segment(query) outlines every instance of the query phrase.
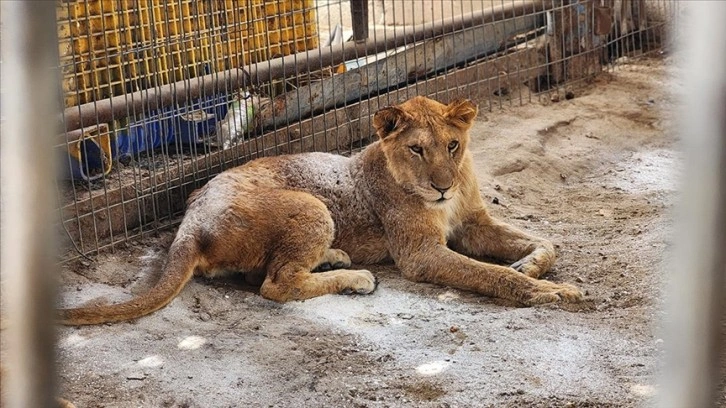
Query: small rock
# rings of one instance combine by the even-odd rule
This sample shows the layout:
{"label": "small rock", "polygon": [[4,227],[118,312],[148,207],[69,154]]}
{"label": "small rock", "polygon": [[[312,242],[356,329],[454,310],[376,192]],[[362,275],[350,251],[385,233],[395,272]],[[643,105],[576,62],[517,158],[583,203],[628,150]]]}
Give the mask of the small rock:
{"label": "small rock", "polygon": [[456,326],[451,326],[449,330],[451,333],[455,333],[459,331],[459,328]]}
{"label": "small rock", "polygon": [[498,184],[497,183],[494,187],[494,190],[499,191],[501,190],[501,186]]}
{"label": "small rock", "polygon": [[398,312],[397,317],[404,320],[409,320],[413,318],[414,317],[412,314],[404,313],[399,313]]}
{"label": "small rock", "polygon": [[500,204],[499,199],[496,197],[494,197],[492,201],[492,203],[496,205]]}
{"label": "small rock", "polygon": [[582,277],[578,276],[575,279],[576,282],[580,283],[584,283],[584,279]]}
{"label": "small rock", "polygon": [[551,95],[551,102],[556,103],[560,101],[560,97],[559,93],[555,93]]}
{"label": "small rock", "polygon": [[599,137],[595,136],[592,132],[587,132],[585,135],[586,138],[594,139],[598,139],[599,141]]}
{"label": "small rock", "polygon": [[211,319],[211,315],[210,314],[206,312],[202,312],[199,317],[201,319],[199,320],[205,321],[205,322],[210,320]]}
{"label": "small rock", "polygon": [[146,376],[144,373],[140,372],[135,372],[126,376],[126,379],[129,380],[143,380],[147,377]]}
{"label": "small rock", "polygon": [[570,91],[567,91],[565,95],[565,99],[568,100],[574,99],[575,97],[575,96],[574,92]]}

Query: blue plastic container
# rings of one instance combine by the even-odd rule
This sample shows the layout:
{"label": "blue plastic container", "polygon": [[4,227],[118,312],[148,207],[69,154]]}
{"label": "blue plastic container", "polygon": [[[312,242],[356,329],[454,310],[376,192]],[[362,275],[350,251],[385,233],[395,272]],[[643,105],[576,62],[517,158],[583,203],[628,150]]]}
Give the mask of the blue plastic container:
{"label": "blue plastic container", "polygon": [[176,143],[190,145],[204,143],[215,133],[217,122],[222,120],[227,112],[230,99],[227,95],[218,95],[197,100],[190,105],[176,108],[168,108],[155,111],[142,120],[130,123],[129,126],[115,133],[115,140],[112,147],[114,159],[126,156],[134,156],[140,153]]}

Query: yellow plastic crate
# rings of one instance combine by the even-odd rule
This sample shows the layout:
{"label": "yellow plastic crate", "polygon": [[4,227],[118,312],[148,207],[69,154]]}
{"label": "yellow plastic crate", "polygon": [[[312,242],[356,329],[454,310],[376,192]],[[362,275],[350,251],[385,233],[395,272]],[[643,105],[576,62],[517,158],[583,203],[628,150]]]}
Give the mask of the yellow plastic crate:
{"label": "yellow plastic crate", "polygon": [[313,0],[180,0],[160,2],[155,0],[64,0],[57,3],[58,28],[65,106],[72,106],[225,70],[318,47],[318,37]]}

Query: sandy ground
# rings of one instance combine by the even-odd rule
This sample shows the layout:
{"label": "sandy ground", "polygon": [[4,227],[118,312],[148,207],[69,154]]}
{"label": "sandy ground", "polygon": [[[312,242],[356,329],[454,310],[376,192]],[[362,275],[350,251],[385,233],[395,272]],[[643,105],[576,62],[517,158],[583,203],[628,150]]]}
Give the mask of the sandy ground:
{"label": "sandy ground", "polygon": [[[571,100],[484,112],[472,132],[472,148],[483,195],[489,200],[491,213],[556,242],[560,258],[547,279],[578,284],[588,295],[582,304],[521,308],[504,302],[439,286],[407,282],[390,265],[373,268],[382,283],[371,296],[330,296],[282,305],[265,300],[238,280],[193,280],[169,307],[132,323],[60,329],[61,393],[82,407],[230,407],[253,406],[288,407],[626,407],[642,405],[655,395],[663,344],[654,328],[661,316],[662,257],[668,249],[671,231],[670,212],[675,201],[679,161],[670,119],[673,108],[673,85],[660,59],[621,64],[616,72],[603,74]],[[114,302],[144,291],[153,281],[173,231],[89,262],[68,265],[61,276],[67,305],[100,298]]]}

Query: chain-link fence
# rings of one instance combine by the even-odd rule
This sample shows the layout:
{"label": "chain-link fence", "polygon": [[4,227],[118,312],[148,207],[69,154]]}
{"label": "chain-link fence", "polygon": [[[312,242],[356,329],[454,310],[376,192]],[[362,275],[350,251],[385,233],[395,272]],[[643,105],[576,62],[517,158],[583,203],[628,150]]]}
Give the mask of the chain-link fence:
{"label": "chain-link fence", "polygon": [[541,98],[554,101],[571,97],[570,87],[616,65],[620,58],[659,52],[667,46],[665,35],[676,16],[677,1],[663,0],[173,0],[69,0],[56,3],[62,83],[63,134],[58,136],[57,149],[63,165],[57,191],[62,233],[66,238],[65,259],[88,255],[174,225],[189,193],[219,172],[260,156],[318,150],[351,154],[373,140],[370,117],[380,107],[423,94],[445,102],[463,96],[478,102],[482,110],[526,103]]}

